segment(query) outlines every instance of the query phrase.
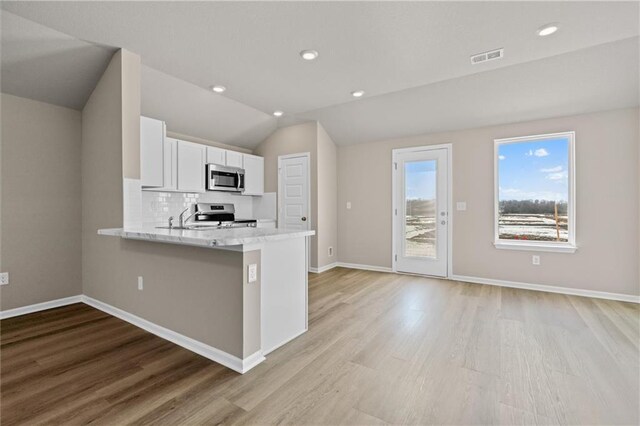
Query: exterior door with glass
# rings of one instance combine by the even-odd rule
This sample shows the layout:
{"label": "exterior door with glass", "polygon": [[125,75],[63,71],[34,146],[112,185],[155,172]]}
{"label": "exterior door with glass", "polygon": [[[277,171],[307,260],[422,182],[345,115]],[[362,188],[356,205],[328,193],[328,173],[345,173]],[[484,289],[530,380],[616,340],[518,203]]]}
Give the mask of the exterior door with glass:
{"label": "exterior door with glass", "polygon": [[442,277],[447,277],[448,247],[448,208],[449,204],[448,183],[448,158],[449,152],[448,148],[430,149],[423,150],[394,150],[393,156],[394,188],[394,269],[398,272],[402,272]]}

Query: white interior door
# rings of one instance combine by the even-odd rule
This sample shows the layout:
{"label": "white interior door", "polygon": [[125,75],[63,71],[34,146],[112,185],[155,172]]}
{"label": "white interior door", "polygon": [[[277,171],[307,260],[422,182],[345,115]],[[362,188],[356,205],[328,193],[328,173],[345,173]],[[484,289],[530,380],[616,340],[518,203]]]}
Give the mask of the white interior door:
{"label": "white interior door", "polygon": [[306,230],[310,229],[309,210],[309,158],[305,153],[298,156],[283,156],[279,157],[278,205],[279,212],[278,219],[278,227],[288,229],[297,229]]}
{"label": "white interior door", "polygon": [[447,277],[449,211],[448,176],[448,148],[418,151],[394,151],[394,162],[395,183],[394,192],[394,258],[396,271],[426,275]]}

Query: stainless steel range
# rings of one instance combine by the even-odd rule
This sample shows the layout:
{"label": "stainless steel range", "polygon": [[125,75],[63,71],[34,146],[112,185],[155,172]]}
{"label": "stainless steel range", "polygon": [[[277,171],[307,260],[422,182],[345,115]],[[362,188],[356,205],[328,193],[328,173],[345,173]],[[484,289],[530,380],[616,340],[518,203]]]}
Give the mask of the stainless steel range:
{"label": "stainless steel range", "polygon": [[223,228],[256,227],[257,221],[254,219],[237,219],[235,216],[235,206],[232,204],[224,204],[196,203],[196,212],[194,216],[193,224],[197,226],[217,226]]}
{"label": "stainless steel range", "polygon": [[239,228],[250,227],[256,227],[258,222],[254,219],[237,219],[235,216],[235,208],[233,204],[195,203],[185,210],[180,214],[178,227],[173,225],[173,217],[169,217],[169,226],[163,228],[184,229],[188,229],[192,230],[205,229]]}

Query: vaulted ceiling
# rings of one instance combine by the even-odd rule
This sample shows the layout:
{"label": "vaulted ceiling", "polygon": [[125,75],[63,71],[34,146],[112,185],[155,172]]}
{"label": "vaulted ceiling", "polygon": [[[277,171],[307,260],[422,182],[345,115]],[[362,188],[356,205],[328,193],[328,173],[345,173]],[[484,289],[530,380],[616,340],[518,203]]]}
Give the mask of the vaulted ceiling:
{"label": "vaulted ceiling", "polygon": [[[318,119],[338,144],[365,142],[376,139],[606,109],[638,105],[638,62],[639,8],[636,2],[107,2],[5,2],[3,17],[2,88],[34,97],[37,91],[45,100],[77,108],[86,98],[89,83],[104,66],[104,55],[121,46],[141,55],[145,68],[143,75],[143,111],[169,115],[181,132],[249,147],[254,146],[277,126]],[[471,66],[469,55],[504,47],[505,58]],[[70,82],[46,85],[42,77],[76,72],[79,89],[71,91]],[[550,22],[559,22],[560,31],[550,37],[538,37],[535,29]],[[302,49],[316,49],[320,56],[314,61],[303,61],[298,54]],[[34,36],[25,35],[25,18],[38,24]],[[224,95],[213,94],[208,88],[215,83],[228,87]],[[366,95],[355,100],[349,92],[362,89]],[[271,114],[276,109],[286,112],[278,121]],[[10,31],[5,31],[5,15],[9,15]],[[199,111],[197,119],[191,111]]]}

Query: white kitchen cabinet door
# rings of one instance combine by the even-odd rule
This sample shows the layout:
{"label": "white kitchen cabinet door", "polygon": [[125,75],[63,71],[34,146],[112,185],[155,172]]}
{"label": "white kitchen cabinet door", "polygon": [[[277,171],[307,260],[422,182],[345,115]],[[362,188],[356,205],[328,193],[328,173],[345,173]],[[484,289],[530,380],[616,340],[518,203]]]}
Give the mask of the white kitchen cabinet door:
{"label": "white kitchen cabinet door", "polygon": [[264,195],[264,158],[257,156],[247,154],[243,154],[243,162],[245,173],[245,188],[244,195]]}
{"label": "white kitchen cabinet door", "polygon": [[164,143],[164,186],[162,189],[169,191],[173,191],[177,190],[177,140],[175,139],[166,137]]}
{"label": "white kitchen cabinet door", "polygon": [[214,147],[208,147],[206,148],[207,152],[207,163],[216,164],[224,166],[226,165],[226,150],[220,148]]}
{"label": "white kitchen cabinet door", "polygon": [[205,192],[205,172],[206,146],[194,143],[178,140],[177,145],[177,190],[185,192]]}
{"label": "white kitchen cabinet door", "polygon": [[163,121],[140,116],[140,165],[141,187],[162,187],[164,184],[163,167],[164,158],[163,157],[164,146],[165,125]]}
{"label": "white kitchen cabinet door", "polygon": [[228,151],[227,149],[226,154],[226,166],[233,167],[243,168],[243,154],[239,152],[233,151]]}

